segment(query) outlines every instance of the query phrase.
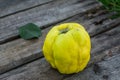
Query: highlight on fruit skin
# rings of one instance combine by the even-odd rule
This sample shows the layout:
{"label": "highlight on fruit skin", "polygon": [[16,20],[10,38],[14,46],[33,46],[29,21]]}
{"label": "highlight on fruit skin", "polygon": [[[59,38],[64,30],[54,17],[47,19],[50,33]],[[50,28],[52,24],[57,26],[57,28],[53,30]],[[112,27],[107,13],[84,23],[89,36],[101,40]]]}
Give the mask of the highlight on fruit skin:
{"label": "highlight on fruit skin", "polygon": [[62,23],[64,24],[57,25],[52,28],[48,33],[45,39],[43,47],[43,53],[45,57],[45,58],[50,64],[53,68],[57,69],[60,73],[64,74],[68,74],[77,73],[83,70],[87,65],[90,59],[90,56],[91,44],[89,35],[82,25],[81,25],[77,23]]}

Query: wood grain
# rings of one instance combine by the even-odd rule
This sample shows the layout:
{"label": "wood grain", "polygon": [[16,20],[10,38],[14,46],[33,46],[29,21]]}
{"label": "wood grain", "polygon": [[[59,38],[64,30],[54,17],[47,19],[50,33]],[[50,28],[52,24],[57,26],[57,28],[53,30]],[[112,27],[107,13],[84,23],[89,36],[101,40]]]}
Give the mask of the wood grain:
{"label": "wood grain", "polygon": [[13,1],[9,0],[0,0],[0,5],[1,3],[0,8],[0,18],[6,17],[10,15],[17,14],[15,13],[21,12],[26,10],[31,9],[38,6],[46,4],[54,0],[35,0],[37,1],[31,0],[11,0]]}
{"label": "wood grain", "polygon": [[[15,70],[12,72],[9,73],[11,74],[4,74],[4,76],[1,75],[0,80],[8,80],[6,79],[11,80],[61,80],[63,77],[63,75],[58,72],[50,67],[50,65],[46,62],[44,58],[37,60],[33,62],[32,62],[29,64],[22,67],[21,68],[19,71]],[[8,77],[10,76],[14,75],[13,76],[15,77]],[[14,74],[15,73],[17,74]]]}
{"label": "wood grain", "polygon": [[0,43],[4,43],[9,40],[14,38],[14,37],[18,36],[18,29],[19,27],[31,22],[36,24],[41,27],[47,27],[49,25],[59,22],[63,20],[71,17],[77,14],[82,14],[93,9],[96,9],[93,7],[99,7],[101,6],[97,1],[93,0],[84,0],[86,1],[78,0],[69,0],[71,1],[65,0],[56,0],[58,1],[51,2],[47,4],[43,5],[42,5],[39,7],[34,8],[26,11],[15,14],[4,18],[0,19]]}

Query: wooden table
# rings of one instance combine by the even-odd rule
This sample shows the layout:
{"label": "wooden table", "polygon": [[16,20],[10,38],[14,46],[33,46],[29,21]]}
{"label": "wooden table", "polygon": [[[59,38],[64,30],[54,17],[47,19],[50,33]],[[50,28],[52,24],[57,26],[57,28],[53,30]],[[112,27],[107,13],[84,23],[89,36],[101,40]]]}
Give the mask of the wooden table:
{"label": "wooden table", "polygon": [[[94,0],[0,0],[0,80],[120,80],[120,26],[120,18],[112,19],[109,18],[114,14],[111,12],[107,12],[98,1]],[[67,75],[61,74],[56,70],[50,67],[50,65],[46,61],[42,53],[42,48],[45,37],[47,33],[52,27],[53,26],[65,22],[77,22],[85,26],[86,29],[89,33],[91,37],[92,48],[91,53],[91,59],[86,69],[83,71],[76,74]],[[18,28],[21,26],[31,22],[34,23],[39,26],[42,30],[42,35],[43,36],[38,39],[28,40],[24,40],[19,37],[18,32]]]}

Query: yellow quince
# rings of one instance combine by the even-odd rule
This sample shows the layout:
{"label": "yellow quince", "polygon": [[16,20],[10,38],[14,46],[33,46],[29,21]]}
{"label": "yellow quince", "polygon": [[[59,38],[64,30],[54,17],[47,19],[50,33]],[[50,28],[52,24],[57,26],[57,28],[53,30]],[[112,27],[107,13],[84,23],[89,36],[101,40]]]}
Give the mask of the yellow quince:
{"label": "yellow quince", "polygon": [[50,63],[53,68],[57,69],[60,73],[67,74],[78,73],[78,72],[83,70],[86,66],[88,63],[90,59],[90,54],[91,44],[89,35],[82,25],[81,25],[77,23],[66,23],[58,25],[57,25],[52,28],[48,33],[44,42],[43,49],[43,53],[45,57],[46,60]]}

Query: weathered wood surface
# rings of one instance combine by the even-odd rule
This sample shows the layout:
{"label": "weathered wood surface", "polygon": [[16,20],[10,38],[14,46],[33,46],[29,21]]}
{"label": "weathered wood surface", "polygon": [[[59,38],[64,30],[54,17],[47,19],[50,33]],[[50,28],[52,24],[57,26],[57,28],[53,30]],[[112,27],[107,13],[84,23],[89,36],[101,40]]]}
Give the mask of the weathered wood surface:
{"label": "weathered wood surface", "polygon": [[[61,80],[66,78],[66,76],[67,75],[62,75],[57,72],[56,70],[52,69],[48,63],[43,59],[45,58],[43,58],[22,66],[16,69],[6,73],[2,74],[0,77],[1,80]],[[89,65],[93,65],[93,63],[103,60],[104,60],[105,57],[109,57],[113,54],[109,52],[113,52],[112,51],[114,52],[119,52],[120,44],[120,36],[119,38],[120,34],[120,26],[117,26],[117,27],[111,30],[96,36],[91,39],[92,41],[92,47],[91,56],[91,60],[89,64]],[[91,74],[91,69],[90,67],[90,71],[85,71],[87,70],[83,71],[84,75],[85,76],[87,76]],[[78,78],[81,74],[82,77],[82,75],[81,71],[80,73],[76,74],[75,75],[76,78],[73,80],[80,79]],[[87,80],[87,78],[83,77],[84,79]],[[77,74],[78,76],[77,78],[76,76]],[[71,78],[70,76],[67,76]],[[72,78],[74,76],[73,74]],[[74,78],[70,79],[72,80]],[[96,78],[92,79],[95,80],[95,79]],[[114,53],[116,54],[118,53]],[[89,70],[89,68],[87,69]],[[69,80],[69,78],[67,79]],[[99,78],[97,79],[99,80]],[[117,48],[119,49],[116,49]]]}
{"label": "weathered wood surface", "polygon": [[0,80],[62,80],[63,76],[63,75],[58,72],[50,67],[50,65],[46,62],[44,58],[40,59],[30,63],[31,64],[25,65],[22,67],[21,66],[19,71],[18,69],[12,70],[12,73],[10,70],[10,73],[7,73],[0,76]]}
{"label": "weathered wood surface", "polygon": [[23,25],[31,22],[35,23],[41,27],[45,27],[52,24],[63,20],[71,17],[77,14],[86,12],[91,10],[92,9],[96,9],[94,8],[99,7],[102,5],[97,2],[98,1],[92,0],[68,0],[70,1],[66,0],[56,0],[54,1],[44,5],[39,6],[35,8],[22,12],[3,18],[0,19],[0,42],[1,44],[6,42],[12,39],[17,37],[18,35],[18,28]]}
{"label": "weathered wood surface", "polygon": [[0,5],[1,3],[0,8],[0,18],[1,18],[11,15],[24,11],[30,9],[34,8],[41,5],[46,4],[54,0],[34,0],[36,1],[32,0],[11,0],[13,1],[9,0],[0,0]]}
{"label": "weathered wood surface", "polygon": [[[41,37],[37,40],[25,41],[27,40],[19,39],[15,40],[11,42],[5,43],[7,44],[0,45],[0,73],[2,73],[10,70],[14,68],[24,64],[28,62],[32,61],[43,56],[42,53],[42,45],[45,37],[47,33],[50,29],[52,26],[48,28],[47,28],[42,31],[43,33],[42,37]],[[89,13],[87,13],[83,15],[80,14],[72,17],[73,18],[68,19],[65,21],[63,22],[73,22],[73,21],[75,22],[82,23],[90,34],[90,36],[93,36],[99,33],[101,33],[111,28],[116,27],[117,24],[118,26],[120,22],[119,21],[120,19],[119,18],[114,20],[109,20],[109,18],[106,18],[112,14],[110,13],[103,14],[104,12],[103,10],[102,10],[99,11],[101,12],[103,11],[103,12],[102,14],[100,13],[98,14],[96,10],[96,13],[92,14],[91,16],[93,15],[94,17],[92,18],[88,17]],[[102,23],[97,24],[99,25],[94,24],[95,22],[96,21],[102,21],[104,22]],[[106,20],[107,21],[103,21],[103,18]],[[102,18],[98,18],[99,15]],[[106,24],[102,24],[105,22],[106,22]],[[107,17],[103,17],[104,16],[105,16]],[[112,24],[114,25],[111,25]]]}

